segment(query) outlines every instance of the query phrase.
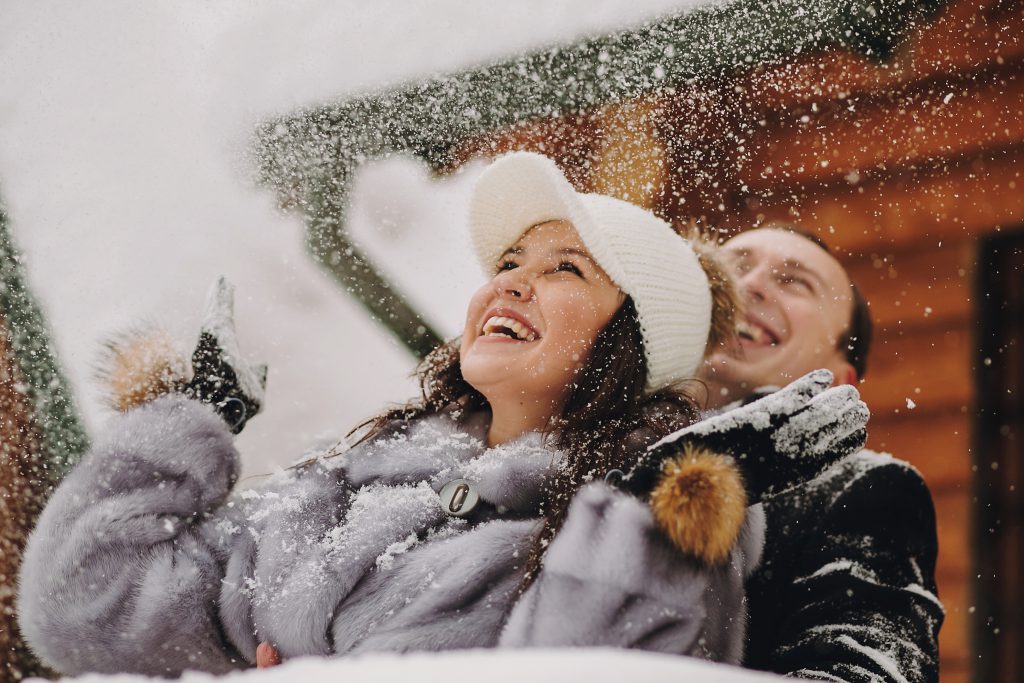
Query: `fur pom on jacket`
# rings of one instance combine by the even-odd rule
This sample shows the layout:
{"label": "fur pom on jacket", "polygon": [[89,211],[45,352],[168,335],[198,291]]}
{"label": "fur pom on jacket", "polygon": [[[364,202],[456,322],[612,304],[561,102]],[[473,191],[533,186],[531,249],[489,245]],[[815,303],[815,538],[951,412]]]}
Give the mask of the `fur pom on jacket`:
{"label": "fur pom on jacket", "polygon": [[[259,641],[271,641],[283,657],[504,646],[606,645],[692,655],[736,664],[741,656],[745,627],[743,582],[760,560],[764,524],[759,505],[749,508],[724,562],[713,563],[680,550],[655,519],[650,505],[600,482],[588,484],[574,497],[564,526],[551,543],[538,576],[525,593],[520,592],[525,561],[540,528],[541,486],[559,464],[559,454],[533,433],[498,448],[484,449],[482,419],[457,422],[443,414],[400,425],[338,457],[322,459],[276,475],[261,488],[232,491],[240,465],[229,431],[209,407],[177,396],[164,396],[114,419],[106,435],[55,492],[30,540],[20,575],[19,618],[23,633],[37,654],[62,673],[129,672],[166,676],[191,668],[218,673],[252,665]],[[437,496],[444,484],[461,478],[471,482],[483,502],[479,514],[464,520],[446,515]]]}

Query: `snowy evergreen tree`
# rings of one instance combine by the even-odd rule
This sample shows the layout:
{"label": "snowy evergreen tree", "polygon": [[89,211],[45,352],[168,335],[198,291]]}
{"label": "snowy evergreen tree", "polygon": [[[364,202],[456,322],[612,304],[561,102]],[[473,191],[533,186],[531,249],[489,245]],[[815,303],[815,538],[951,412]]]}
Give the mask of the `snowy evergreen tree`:
{"label": "snowy evergreen tree", "polygon": [[58,367],[41,310],[27,289],[20,255],[14,248],[8,233],[6,213],[0,204],[0,654],[0,681],[16,681],[28,676],[46,674],[25,646],[17,631],[15,606],[17,573],[26,539],[50,493],[87,446],[87,440],[73,404],[69,388]]}

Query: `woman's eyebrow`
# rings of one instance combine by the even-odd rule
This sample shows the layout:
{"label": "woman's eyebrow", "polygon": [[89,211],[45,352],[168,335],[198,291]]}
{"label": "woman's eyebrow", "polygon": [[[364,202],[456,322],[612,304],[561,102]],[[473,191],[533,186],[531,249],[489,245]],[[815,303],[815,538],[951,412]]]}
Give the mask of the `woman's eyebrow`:
{"label": "woman's eyebrow", "polygon": [[[569,255],[578,256],[586,259],[597,267],[597,263],[587,251],[572,247],[567,247],[555,251],[559,255]],[[527,251],[521,246],[517,245],[509,248],[502,254],[501,258],[511,255],[521,255]]]}
{"label": "woman's eyebrow", "polygon": [[558,250],[558,254],[563,255],[574,255],[582,257],[587,259],[592,263],[596,265],[596,261],[594,261],[593,257],[587,252],[583,250],[569,247]]}

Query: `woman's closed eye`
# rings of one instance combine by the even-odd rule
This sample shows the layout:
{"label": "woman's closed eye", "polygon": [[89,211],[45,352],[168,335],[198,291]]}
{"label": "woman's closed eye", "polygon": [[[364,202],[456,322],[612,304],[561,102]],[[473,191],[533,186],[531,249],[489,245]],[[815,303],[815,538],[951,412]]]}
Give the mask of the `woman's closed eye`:
{"label": "woman's closed eye", "polygon": [[[570,273],[583,279],[586,279],[582,269],[577,265],[571,261],[562,261],[549,271],[552,273],[558,273],[565,272]],[[513,270],[521,267],[516,261],[509,259],[505,259],[498,264],[495,270],[496,274],[505,271]]]}
{"label": "woman's closed eye", "polygon": [[554,272],[569,272],[583,279],[586,279],[583,274],[582,270],[574,263],[570,261],[563,261],[558,264],[554,270]]}

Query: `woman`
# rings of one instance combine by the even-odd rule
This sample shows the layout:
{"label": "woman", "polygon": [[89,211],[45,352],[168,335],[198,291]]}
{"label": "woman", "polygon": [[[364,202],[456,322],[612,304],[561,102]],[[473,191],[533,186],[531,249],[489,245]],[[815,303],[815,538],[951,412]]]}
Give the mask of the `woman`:
{"label": "woman", "polygon": [[[304,462],[259,489],[230,494],[239,463],[228,433],[261,405],[259,376],[242,363],[230,336],[229,293],[222,285],[195,358],[196,378],[164,385],[184,390],[153,399],[145,390],[124,401],[131,406],[55,493],[29,543],[21,575],[20,618],[25,635],[40,657],[64,673],[132,671],[166,676],[190,668],[222,672],[254,663],[258,642],[268,641],[284,656],[502,646],[609,645],[687,654],[736,663],[742,654],[742,582],[759,558],[761,520],[746,510],[744,484],[730,459],[684,446],[685,438],[648,455],[646,446],[696,419],[695,405],[675,388],[692,375],[709,347],[730,335],[734,304],[724,275],[658,218],[623,201],[576,193],[551,161],[534,154],[513,154],[487,169],[474,192],[471,220],[476,255],[492,276],[470,301],[461,342],[439,348],[421,370],[422,402],[383,414],[352,448]],[[748,410],[711,423],[703,433],[740,433],[759,419]],[[761,410],[773,417],[812,406],[814,390]],[[660,472],[666,451],[676,457]]]}

